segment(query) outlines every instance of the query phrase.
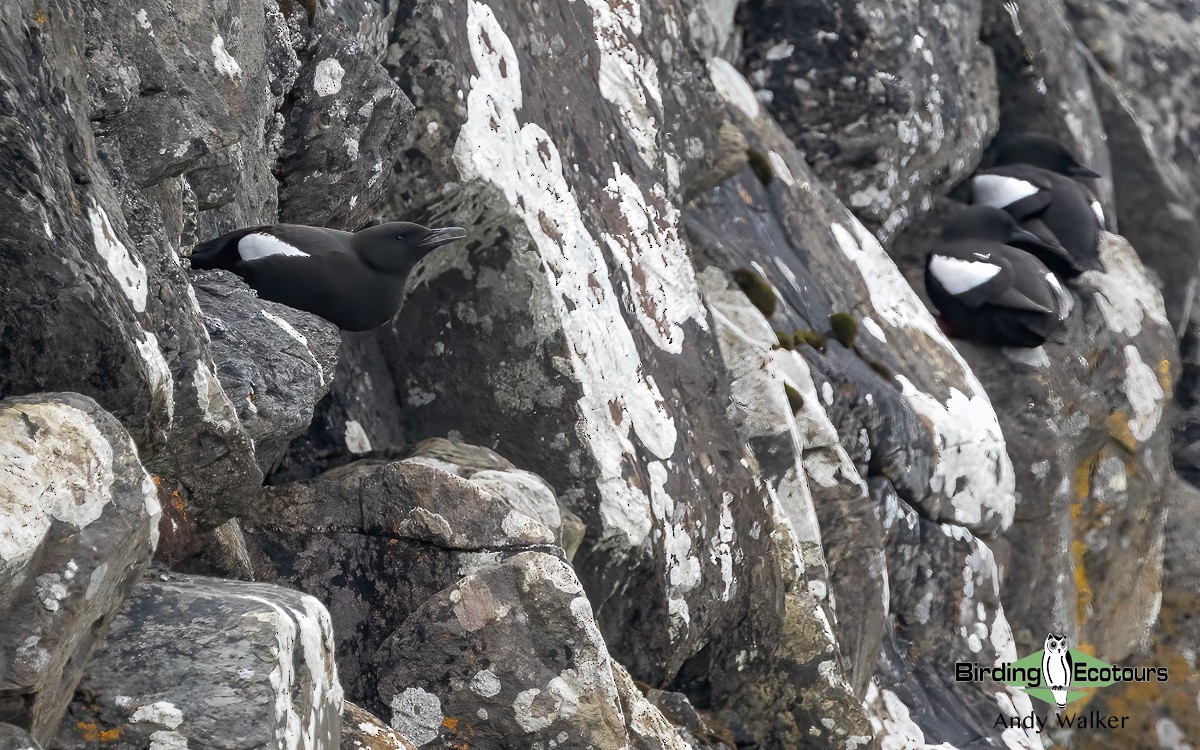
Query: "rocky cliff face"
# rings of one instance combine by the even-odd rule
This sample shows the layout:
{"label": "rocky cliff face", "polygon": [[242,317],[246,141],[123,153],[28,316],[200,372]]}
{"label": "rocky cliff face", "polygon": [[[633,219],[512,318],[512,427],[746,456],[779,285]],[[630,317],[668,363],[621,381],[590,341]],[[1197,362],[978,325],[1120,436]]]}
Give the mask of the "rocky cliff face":
{"label": "rocky cliff face", "polygon": [[[1200,557],[1190,525],[1197,508],[1196,220],[1200,123],[1187,82],[1200,62],[1200,19],[1185,4],[775,1],[234,0],[185,7],[159,0],[23,0],[0,7],[0,259],[0,605],[0,747],[95,747],[794,748],[1040,747],[1048,736],[996,721],[1045,709],[997,681],[955,682],[955,662],[991,665],[1036,651],[1051,630],[1108,663],[1169,665],[1169,683],[1100,689],[1088,707],[1131,716],[1123,733],[1054,732],[1061,746],[1177,746],[1200,733],[1193,668]],[[954,187],[989,157],[992,138],[1027,129],[1057,134],[1101,173],[1110,231],[1102,240],[1102,267],[1072,285],[1073,309],[1060,339],[1033,350],[988,349],[945,338],[922,296],[923,253],[955,204]],[[380,330],[340,336],[329,322],[261,300],[230,274],[185,270],[193,245],[235,227],[284,221],[353,229],[377,217],[464,226],[469,238],[429,256],[411,280],[402,312]]]}

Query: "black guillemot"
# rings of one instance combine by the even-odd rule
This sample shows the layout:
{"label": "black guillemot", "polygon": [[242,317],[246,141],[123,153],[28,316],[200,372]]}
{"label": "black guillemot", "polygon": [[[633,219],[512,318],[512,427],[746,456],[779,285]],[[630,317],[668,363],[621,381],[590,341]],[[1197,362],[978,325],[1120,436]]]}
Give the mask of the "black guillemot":
{"label": "black guillemot", "polygon": [[256,290],[260,298],[316,314],[347,331],[364,331],[387,323],[399,309],[406,279],[417,263],[438,246],[466,237],[465,229],[455,227],[431,229],[409,222],[390,222],[353,232],[291,224],[270,225],[236,230],[198,245],[190,257],[193,269],[225,269],[234,272]]}
{"label": "black guillemot", "polygon": [[1033,255],[1009,244],[1019,240],[1033,245],[1041,241],[1018,225],[1010,215],[996,208],[974,206],[962,211],[946,227],[939,242],[928,256],[925,273],[926,290],[941,316],[944,327],[950,335],[992,345],[1035,348],[1045,342],[1061,325],[1071,304],[1067,294],[1051,271]]}
{"label": "black guillemot", "polygon": [[1037,246],[1021,244],[1063,278],[1072,278],[1090,269],[1099,269],[1098,240],[1105,221],[1100,202],[1084,180],[1101,176],[1079,163],[1066,147],[1053,138],[1037,134],[1023,134],[1008,141],[998,152],[995,166],[977,173],[971,180],[972,203],[1004,209],[1024,228],[1036,235],[1043,242]]}

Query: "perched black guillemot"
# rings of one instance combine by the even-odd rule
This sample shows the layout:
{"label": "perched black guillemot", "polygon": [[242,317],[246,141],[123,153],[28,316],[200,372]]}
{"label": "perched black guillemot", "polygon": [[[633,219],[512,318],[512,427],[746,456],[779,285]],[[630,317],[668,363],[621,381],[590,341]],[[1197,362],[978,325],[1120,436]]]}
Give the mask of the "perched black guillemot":
{"label": "perched black guillemot", "polygon": [[291,224],[270,225],[236,230],[198,245],[190,257],[193,269],[228,269],[241,277],[265,299],[319,315],[345,331],[364,331],[388,322],[399,308],[406,279],[416,264],[435,248],[466,236],[464,228],[429,229],[409,222],[390,222],[353,232]]}
{"label": "perched black guillemot", "polygon": [[1100,233],[1104,226],[1104,215],[1099,201],[1083,179],[1099,178],[1099,174],[1079,163],[1065,146],[1053,138],[1037,134],[1023,134],[1008,141],[998,152],[995,166],[980,172],[971,179],[973,203],[1003,209],[1013,216],[1021,226],[1042,239],[1041,246],[1020,245],[1033,253],[1053,271],[1066,278],[1072,278],[1090,269],[1099,269],[1098,244]]}
{"label": "perched black guillemot", "polygon": [[926,289],[950,335],[992,345],[1023,347],[1036,347],[1045,342],[1061,325],[1069,308],[1067,294],[1051,271],[1033,255],[1009,244],[1018,240],[1031,244],[1041,243],[1039,239],[1018,225],[1008,213],[991,207],[975,206],[963,210],[945,227],[941,239],[927,258],[925,277]]}

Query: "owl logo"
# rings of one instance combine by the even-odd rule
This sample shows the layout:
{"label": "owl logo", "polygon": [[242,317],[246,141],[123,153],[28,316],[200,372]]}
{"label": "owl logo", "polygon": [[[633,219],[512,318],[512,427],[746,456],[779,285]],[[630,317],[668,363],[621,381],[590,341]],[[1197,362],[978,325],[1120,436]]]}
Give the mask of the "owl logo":
{"label": "owl logo", "polygon": [[1045,686],[1050,689],[1059,711],[1065,708],[1072,677],[1072,658],[1067,645],[1065,633],[1058,635],[1051,633],[1046,637],[1042,660],[1042,680]]}

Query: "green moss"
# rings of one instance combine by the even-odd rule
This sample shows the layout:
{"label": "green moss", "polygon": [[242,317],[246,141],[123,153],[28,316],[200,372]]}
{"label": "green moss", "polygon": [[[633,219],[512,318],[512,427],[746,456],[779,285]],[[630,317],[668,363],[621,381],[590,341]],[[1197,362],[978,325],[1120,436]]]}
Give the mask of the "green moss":
{"label": "green moss", "polygon": [[746,154],[749,165],[760,182],[765,187],[769,187],[773,179],[773,171],[770,165],[768,158],[758,151],[752,148],[746,150]]}
{"label": "green moss", "polygon": [[769,317],[774,314],[777,306],[777,297],[771,285],[757,272],[748,268],[739,268],[732,272],[734,280],[750,300],[752,304],[762,312],[764,316]]}
{"label": "green moss", "polygon": [[848,348],[852,347],[858,334],[858,324],[849,313],[833,313],[829,318],[832,333],[835,339],[844,346]]}
{"label": "green moss", "polygon": [[794,414],[804,407],[804,400],[802,394],[788,383],[784,383],[784,388],[790,406]]}
{"label": "green moss", "polygon": [[788,350],[793,350],[795,346],[794,338],[790,335],[780,331],[776,331],[779,347]]}
{"label": "green moss", "polygon": [[794,333],[795,346],[809,346],[823,353],[827,350],[827,340],[825,336],[812,330],[803,330],[797,329]]}

